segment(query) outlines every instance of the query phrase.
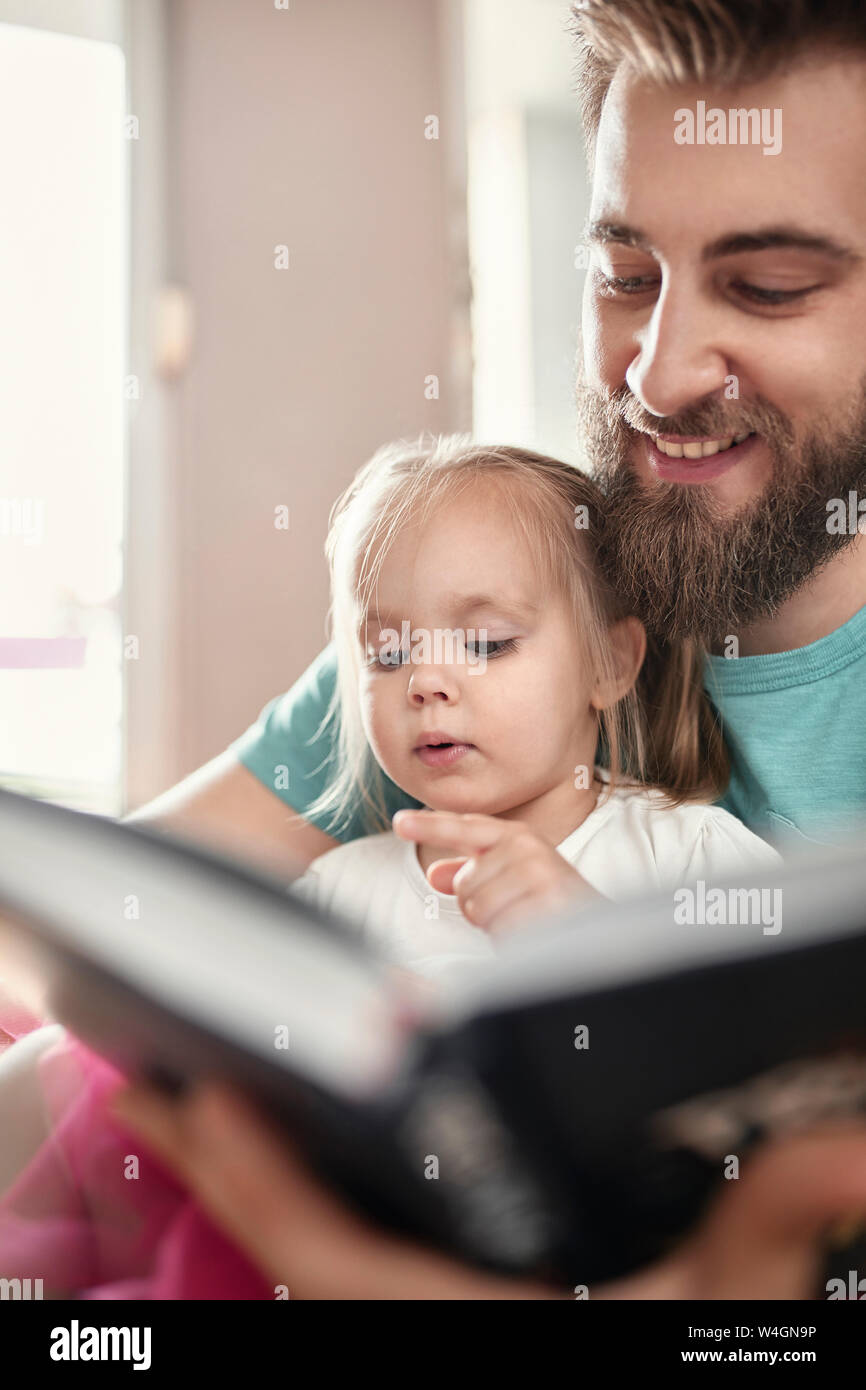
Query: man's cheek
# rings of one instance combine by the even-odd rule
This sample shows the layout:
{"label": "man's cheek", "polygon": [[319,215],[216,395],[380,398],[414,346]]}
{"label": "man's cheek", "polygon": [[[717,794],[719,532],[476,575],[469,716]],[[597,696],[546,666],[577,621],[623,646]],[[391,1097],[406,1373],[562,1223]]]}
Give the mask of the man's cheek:
{"label": "man's cheek", "polygon": [[[605,321],[604,308],[599,303],[588,283],[584,293],[582,323],[583,385],[594,391],[610,391],[621,385],[630,359],[624,345],[616,341],[621,335],[615,332],[613,325]],[[587,272],[588,282],[591,272]]]}

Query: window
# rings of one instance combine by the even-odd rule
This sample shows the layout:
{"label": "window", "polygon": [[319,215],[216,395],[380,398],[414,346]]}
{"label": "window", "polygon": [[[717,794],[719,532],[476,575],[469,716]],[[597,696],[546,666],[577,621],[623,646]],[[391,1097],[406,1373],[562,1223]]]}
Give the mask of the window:
{"label": "window", "polygon": [[571,89],[571,47],[564,27],[568,6],[560,0],[465,0],[465,40],[469,237],[473,292],[474,428],[477,436],[518,442],[576,462],[575,373],[583,280],[575,256],[588,208],[588,190],[577,100]]}
{"label": "window", "polygon": [[[0,780],[6,787],[113,815],[120,809],[122,780],[122,556],[127,398],[136,390],[127,373],[128,243],[126,64],[120,41],[25,26],[30,9],[50,26],[52,8],[58,8],[59,27],[66,29],[79,6],[1,6],[0,39],[0,181],[4,208],[0,222],[0,385]],[[87,6],[88,26],[120,38],[122,12],[118,5]]]}

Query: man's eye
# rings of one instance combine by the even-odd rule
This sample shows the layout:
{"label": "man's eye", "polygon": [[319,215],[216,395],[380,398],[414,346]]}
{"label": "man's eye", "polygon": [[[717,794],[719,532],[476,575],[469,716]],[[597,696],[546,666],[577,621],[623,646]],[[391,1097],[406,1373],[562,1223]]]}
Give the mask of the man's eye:
{"label": "man's eye", "polygon": [[473,655],[489,659],[504,654],[509,651],[516,650],[517,640],[513,638],[482,642],[467,641],[466,646],[467,651]]}
{"label": "man's eye", "polygon": [[739,294],[755,303],[770,305],[785,304],[794,302],[821,288],[821,284],[815,284],[792,290],[783,290],[758,286],[745,282],[733,282],[731,288]]}
{"label": "man's eye", "polygon": [[609,299],[616,299],[621,295],[641,295],[650,289],[659,289],[660,281],[659,275],[608,275],[602,270],[595,270],[595,280],[599,293]]}
{"label": "man's eye", "polygon": [[[764,287],[740,281],[731,283],[730,288],[740,297],[754,304],[772,306],[794,303],[823,287],[820,283],[789,290]],[[609,275],[600,270],[595,273],[599,292],[603,297],[612,298],[637,295],[658,289],[660,281],[657,275],[637,275],[631,276]]]}
{"label": "man's eye", "polygon": [[599,291],[605,297],[613,298],[623,295],[632,295],[658,288],[660,281],[658,275],[630,276],[609,275],[599,269],[596,273],[596,280]]}

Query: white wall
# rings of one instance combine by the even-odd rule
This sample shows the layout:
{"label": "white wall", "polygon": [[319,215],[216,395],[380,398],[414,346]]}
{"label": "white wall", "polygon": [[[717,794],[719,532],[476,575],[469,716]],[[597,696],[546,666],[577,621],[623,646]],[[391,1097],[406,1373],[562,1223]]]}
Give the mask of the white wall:
{"label": "white wall", "polygon": [[[148,508],[145,482],[139,475],[139,505],[130,518],[130,543],[139,593],[149,565],[172,576],[160,661],[172,694],[157,717],[153,700],[136,700],[135,681],[153,686],[154,672],[130,671],[130,804],[134,806],[219,751],[254,718],[263,702],[288,686],[323,645],[327,592],[323,547],[329,507],[357,468],[381,442],[406,433],[470,428],[465,316],[468,293],[464,245],[459,60],[453,6],[424,1],[292,0],[289,12],[242,0],[173,0],[167,8],[167,276],[189,289],[195,313],[195,342],[188,370],[164,389],[167,412],[161,448],[167,452],[169,486],[162,501],[167,548],[161,550],[159,506]],[[425,116],[440,116],[440,141],[424,139]],[[274,529],[274,508],[290,507],[290,532]],[[289,270],[274,269],[276,244],[289,247]],[[427,375],[440,377],[440,399],[424,399]],[[136,469],[148,468],[139,448]]]}

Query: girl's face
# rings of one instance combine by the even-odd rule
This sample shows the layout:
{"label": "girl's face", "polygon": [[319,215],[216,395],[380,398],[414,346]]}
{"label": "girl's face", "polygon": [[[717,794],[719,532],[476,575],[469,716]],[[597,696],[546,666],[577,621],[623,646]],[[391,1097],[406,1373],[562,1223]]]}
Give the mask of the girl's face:
{"label": "girl's face", "polygon": [[425,522],[408,525],[396,538],[382,564],[377,591],[362,640],[361,704],[365,731],[379,763],[392,780],[413,797],[432,809],[526,817],[529,808],[553,797],[558,805],[576,804],[587,778],[577,778],[576,768],[587,769],[590,787],[598,733],[594,699],[597,677],[582,648],[568,603],[558,595],[543,591],[525,539],[515,526],[499,490],[489,479],[477,479],[456,498],[445,500]]}

